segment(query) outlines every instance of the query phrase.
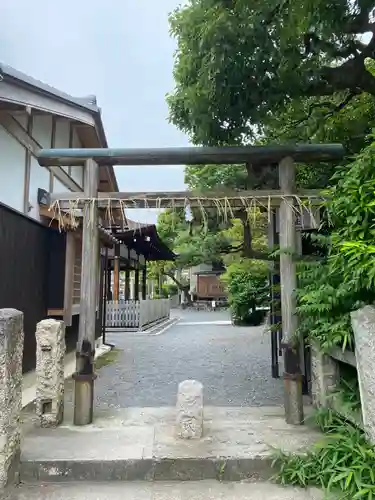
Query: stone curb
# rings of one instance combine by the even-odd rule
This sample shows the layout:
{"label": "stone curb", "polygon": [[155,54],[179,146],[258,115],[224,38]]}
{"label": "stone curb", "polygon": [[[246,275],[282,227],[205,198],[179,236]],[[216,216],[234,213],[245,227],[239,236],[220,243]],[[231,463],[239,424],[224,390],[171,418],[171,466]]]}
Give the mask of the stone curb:
{"label": "stone curb", "polygon": [[273,473],[271,468],[272,458],[268,457],[239,458],[241,459],[231,458],[208,457],[202,458],[180,458],[175,459],[167,458],[139,459],[83,461],[79,460],[59,461],[26,461],[21,463],[20,478],[22,483],[51,482],[91,481],[95,482],[116,481],[192,481],[214,479],[222,481],[263,480],[269,480]]}

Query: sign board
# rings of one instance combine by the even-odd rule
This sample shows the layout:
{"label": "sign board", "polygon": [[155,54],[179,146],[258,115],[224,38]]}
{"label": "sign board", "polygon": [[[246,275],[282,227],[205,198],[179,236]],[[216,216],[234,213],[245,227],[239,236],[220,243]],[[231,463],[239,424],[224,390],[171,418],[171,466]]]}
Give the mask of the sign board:
{"label": "sign board", "polygon": [[[320,211],[319,207],[312,207],[308,209],[304,207],[296,207],[296,214],[295,212],[296,220],[296,230],[301,231],[314,229],[318,229],[320,225]],[[279,234],[279,209],[277,209],[276,214],[276,230]]]}

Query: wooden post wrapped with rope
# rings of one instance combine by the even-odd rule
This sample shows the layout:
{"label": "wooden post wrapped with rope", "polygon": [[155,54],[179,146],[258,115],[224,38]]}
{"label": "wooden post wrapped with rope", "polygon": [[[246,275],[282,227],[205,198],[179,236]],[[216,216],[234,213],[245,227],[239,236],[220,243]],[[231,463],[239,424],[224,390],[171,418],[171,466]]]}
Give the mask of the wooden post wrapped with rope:
{"label": "wooden post wrapped with rope", "polygon": [[92,423],[93,417],[94,391],[94,381],[96,377],[94,371],[95,338],[96,320],[96,310],[98,286],[98,251],[99,239],[98,216],[98,207],[95,201],[98,190],[99,168],[95,161],[89,159],[85,161],[84,174],[84,193],[86,197],[92,199],[84,204],[83,213],[82,265],[81,282],[79,332],[76,353],[76,372],[73,377],[75,382],[74,393],[74,425],[86,425]]}
{"label": "wooden post wrapped with rope", "polygon": [[296,295],[297,281],[295,255],[297,249],[296,245],[295,202],[294,196],[295,188],[295,165],[292,158],[286,157],[279,164],[279,177],[280,187],[284,195],[280,203],[279,221],[280,233],[280,271],[281,293],[282,330],[283,334],[282,345],[284,353],[284,393],[285,415],[287,423],[297,425],[303,424],[302,376],[301,372],[298,340],[296,336],[298,323],[296,313]]}

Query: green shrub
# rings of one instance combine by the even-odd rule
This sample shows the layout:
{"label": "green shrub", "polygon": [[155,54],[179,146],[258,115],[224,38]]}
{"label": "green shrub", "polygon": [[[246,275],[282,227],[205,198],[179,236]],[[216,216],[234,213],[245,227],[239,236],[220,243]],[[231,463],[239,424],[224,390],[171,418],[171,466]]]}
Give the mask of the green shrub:
{"label": "green shrub", "polygon": [[176,284],[174,283],[164,283],[162,286],[162,291],[161,289],[162,295],[163,297],[167,297],[172,296],[178,294],[178,288]]}
{"label": "green shrub", "polygon": [[226,283],[229,294],[229,302],[233,319],[235,324],[259,324],[264,317],[264,312],[257,312],[257,308],[263,307],[269,305],[269,293],[268,270],[267,265],[262,262],[245,259],[240,262],[231,264],[222,278]]}

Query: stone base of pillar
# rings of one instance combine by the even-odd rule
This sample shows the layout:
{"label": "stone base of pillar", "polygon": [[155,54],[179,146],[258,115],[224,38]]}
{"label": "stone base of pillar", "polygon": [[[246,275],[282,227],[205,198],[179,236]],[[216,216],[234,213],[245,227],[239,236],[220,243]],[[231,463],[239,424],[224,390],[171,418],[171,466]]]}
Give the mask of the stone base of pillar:
{"label": "stone base of pillar", "polygon": [[284,397],[285,419],[287,424],[294,425],[303,425],[304,423],[303,398],[302,395],[302,375],[292,376],[284,372]]}
{"label": "stone base of pillar", "polygon": [[73,374],[74,384],[74,425],[79,426],[88,425],[93,422],[94,398],[94,380],[96,379],[96,375],[92,374],[85,375],[77,374]]}

